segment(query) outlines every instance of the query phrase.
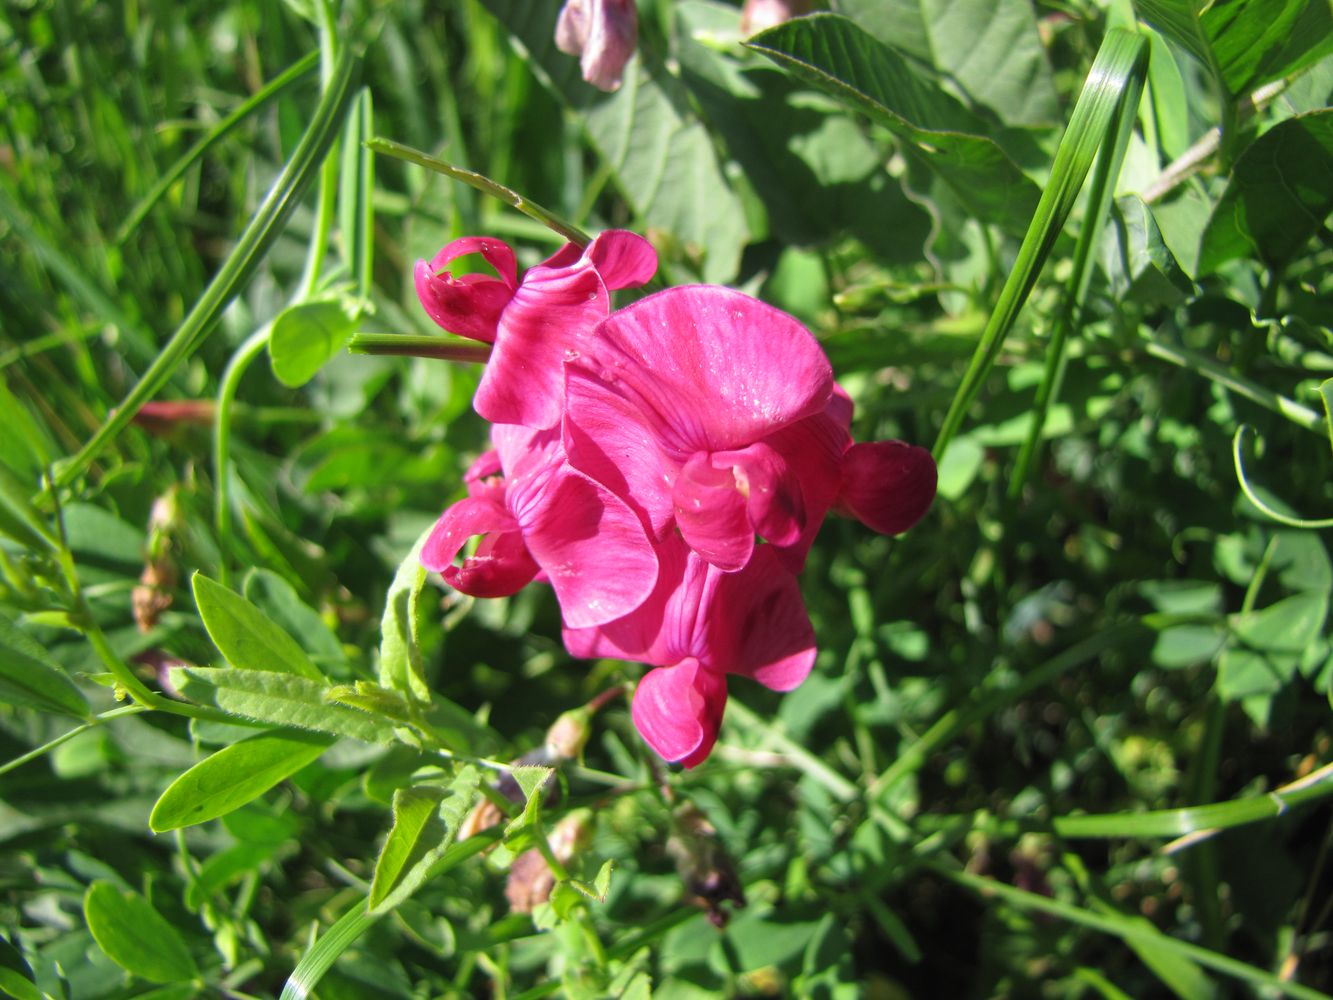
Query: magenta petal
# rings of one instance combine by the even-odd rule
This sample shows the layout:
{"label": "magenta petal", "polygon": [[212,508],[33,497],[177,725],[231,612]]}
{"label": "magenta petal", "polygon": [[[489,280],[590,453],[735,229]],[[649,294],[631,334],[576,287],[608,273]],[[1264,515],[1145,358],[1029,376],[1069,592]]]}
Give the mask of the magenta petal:
{"label": "magenta petal", "polygon": [[738,490],[746,499],[747,516],[755,532],[773,544],[783,546],[792,544],[800,538],[805,525],[805,512],[800,485],[784,457],[767,444],[761,442],[741,451],[717,453],[710,457],[714,468],[731,468]]}
{"label": "magenta petal", "polygon": [[595,627],[625,616],[641,605],[653,590],[659,573],[656,555],[640,521],[625,503],[585,476],[567,466],[553,475],[532,507],[519,515],[529,550],[555,590],[565,624],[571,628]]}
{"label": "magenta petal", "polygon": [[705,760],[715,743],[722,719],[726,700],[726,685],[724,676],[709,670],[691,657],[674,666],[660,667],[649,671],[639,682],[632,701],[631,712],[634,723],[646,742],[665,760],[692,767]]}
{"label": "magenta petal", "polygon": [[692,549],[718,569],[729,572],[739,570],[748,562],[754,547],[754,531],[748,515],[746,499],[736,487],[736,481],[730,469],[714,468],[707,453],[698,452],[684,465],[676,479],[672,495],[676,523],[682,536]]}
{"label": "magenta petal", "polygon": [[853,442],[848,429],[851,413],[850,402],[840,390],[836,388],[825,411],[789,425],[768,438],[764,443],[780,454],[791,476],[799,483],[803,504],[804,523],[800,536],[789,543],[778,542],[778,554],[786,568],[793,573],[801,572],[810,547],[826,515],[835,502],[842,487],[842,458]]}
{"label": "magenta petal", "polygon": [[[472,596],[481,597],[508,596],[516,592],[533,579],[538,567],[528,552],[515,520],[504,507],[489,497],[469,497],[450,506],[438,520],[422,549],[421,562],[426,569],[440,572],[449,585]],[[474,555],[465,558],[461,567],[454,565],[454,560],[469,539],[478,535],[486,536]]]}
{"label": "magenta petal", "polygon": [[744,294],[714,285],[674,287],[647,297],[607,317],[590,349],[590,367],[648,420],[664,452],[676,454],[680,463],[696,451],[712,452],[745,448],[785,425],[824,409],[833,386],[829,364],[815,338],[794,318]]}
{"label": "magenta petal", "polygon": [[563,444],[569,463],[624,499],[650,525],[655,537],[661,538],[670,527],[673,514],[668,463],[660,453],[652,428],[633,402],[618,391],[619,386],[605,382],[575,362],[568,365],[565,372],[565,417],[563,425]]}
{"label": "magenta petal", "polygon": [[562,411],[563,362],[577,356],[596,326],[609,312],[609,296],[594,267],[586,263],[567,268],[532,267],[502,314],[494,349],[474,398],[475,411],[491,422],[546,428],[559,423]]}
{"label": "magenta petal", "polygon": [[795,577],[783,568],[772,546],[760,546],[743,571],[723,576],[702,614],[706,621],[708,661],[717,669],[750,677],[775,691],[789,691],[799,685],[811,670],[816,654],[814,633]]}
{"label": "magenta petal", "polygon": [[857,444],[851,447],[844,457],[842,470],[843,482],[839,505],[875,531],[891,535],[904,532],[924,516],[935,496],[937,477],[936,464],[927,450],[898,441],[880,441]]}
{"label": "magenta petal", "polygon": [[[518,285],[514,254],[507,244],[489,237],[468,237],[448,243],[430,262],[418,261],[414,269],[414,281],[421,304],[431,319],[450,333],[489,343],[494,342],[500,317]],[[447,267],[454,259],[478,252],[496,271],[498,278],[479,274],[468,274],[456,278],[448,273]]]}
{"label": "magenta petal", "polygon": [[584,253],[596,268],[608,290],[639,287],[651,279],[657,268],[657,255],[651,244],[640,235],[624,230],[608,230],[596,237]]}

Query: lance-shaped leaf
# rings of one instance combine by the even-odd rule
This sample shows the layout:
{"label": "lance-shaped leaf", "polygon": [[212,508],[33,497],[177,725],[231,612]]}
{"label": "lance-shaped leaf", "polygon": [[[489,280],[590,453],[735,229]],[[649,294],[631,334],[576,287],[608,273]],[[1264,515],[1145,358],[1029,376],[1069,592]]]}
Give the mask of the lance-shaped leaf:
{"label": "lance-shaped leaf", "polygon": [[89,710],[86,700],[67,676],[48,662],[45,650],[6,618],[0,615],[0,701],[81,718],[88,718]]}
{"label": "lance-shaped leaf", "polygon": [[421,549],[433,530],[433,524],[419,538],[400,564],[388,592],[381,622],[381,637],[379,651],[379,681],[383,687],[396,691],[416,701],[430,701],[430,691],[425,679],[423,662],[417,639],[418,605],[427,574],[421,563]]}
{"label": "lance-shaped leaf", "polygon": [[90,886],[84,898],[84,916],[89,929],[101,950],[118,965],[135,975],[152,982],[167,983],[193,979],[199,974],[195,963],[178,931],[142,896],[133,892],[122,892],[109,881],[97,881]]}
{"label": "lance-shaped leaf", "polygon": [[204,822],[226,814],[253,800],[319,757],[334,742],[331,737],[293,730],[260,733],[225,747],[196,764],[172,782],[157,801],[149,817],[149,826],[155,832],[163,832]]}
{"label": "lance-shaped leaf", "polygon": [[395,721],[327,701],[330,686],[316,681],[288,674],[268,671],[189,667],[172,670],[172,681],[185,697],[200,704],[211,705],[233,715],[278,726],[288,726],[356,739],[370,743],[393,743]]}
{"label": "lance-shaped leaf", "polygon": [[192,581],[197,606],[206,629],[227,662],[238,669],[287,673],[317,681],[323,676],[298,643],[249,601],[222,585],[197,572]]}
{"label": "lance-shaped leaf", "polygon": [[460,824],[475,799],[480,775],[475,767],[463,767],[447,788],[423,785],[400,789],[395,792],[393,804],[394,823],[377,860],[368,903],[368,912],[377,915],[397,907],[431,877],[452,844]]}
{"label": "lance-shaped leaf", "polygon": [[1206,275],[1232,259],[1253,255],[1277,268],[1295,258],[1316,233],[1321,231],[1333,205],[1333,110],[1327,109],[1281,121],[1249,146],[1238,160],[1224,194],[1213,211],[1202,238],[1198,271]]}
{"label": "lance-shaped leaf", "polygon": [[746,44],[801,78],[869,116],[899,138],[907,154],[927,165],[971,212],[984,221],[993,223],[1018,236],[1024,233],[1038,201],[1039,191],[995,141],[981,134],[984,125],[960,103],[911,72],[903,57],[844,17],[826,14],[792,20],[755,36]]}

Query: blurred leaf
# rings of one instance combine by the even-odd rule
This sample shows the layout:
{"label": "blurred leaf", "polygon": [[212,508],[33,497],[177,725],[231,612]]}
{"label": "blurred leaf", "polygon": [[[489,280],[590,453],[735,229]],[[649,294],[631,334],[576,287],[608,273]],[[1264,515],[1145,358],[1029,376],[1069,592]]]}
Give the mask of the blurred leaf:
{"label": "blurred leaf", "polygon": [[291,388],[298,388],[310,380],[333,357],[341,351],[356,328],[359,318],[357,311],[349,311],[348,305],[342,298],[309,300],[288,307],[274,320],[268,343],[273,372],[278,381]]}
{"label": "blurred leaf", "polygon": [[62,508],[62,519],[67,543],[74,554],[104,566],[138,570],[143,566],[146,530],[130,524],[110,511],[89,503],[71,503]]}
{"label": "blurred leaf", "polygon": [[245,576],[242,586],[243,595],[265,614],[286,634],[296,639],[318,666],[343,666],[347,657],[337,637],[319,614],[302,600],[293,587],[279,575],[263,568],[254,568]]}
{"label": "blurred leaf", "polygon": [[84,897],[84,914],[87,925],[98,945],[107,956],[130,973],[153,982],[167,983],[193,979],[198,975],[197,967],[178,931],[160,915],[150,903],[135,892],[122,892],[108,881],[97,881],[90,886]]}
{"label": "blurred leaf", "polygon": [[435,875],[463,819],[477,798],[480,773],[475,767],[464,766],[446,788],[419,786],[396,790],[393,802],[394,823],[377,860],[368,905],[368,912],[379,915],[395,908]]}
{"label": "blurred leaf", "polygon": [[435,526],[431,525],[418,539],[399,565],[387,594],[381,624],[378,671],[381,685],[417,702],[429,702],[431,693],[425,677],[422,657],[417,637],[420,596],[428,574],[420,561],[420,552]]}
{"label": "blurred leaf", "polygon": [[1195,288],[1164,241],[1151,209],[1136,194],[1115,199],[1102,248],[1102,266],[1108,277],[1113,295],[1118,299],[1128,298],[1153,305],[1172,305],[1181,302]]}
{"label": "blurred leaf", "polygon": [[193,910],[204,905],[222,890],[245,874],[256,870],[276,852],[278,844],[240,842],[211,855],[203,863],[191,881],[186,892],[185,904]]}
{"label": "blurred leaf", "polygon": [[46,651],[8,619],[0,614],[0,701],[84,719],[88,718],[90,713],[87,701],[68,677],[48,661]]}
{"label": "blurred leaf", "polygon": [[1245,150],[1238,160],[1222,198],[1213,211],[1203,235],[1200,252],[1199,273],[1211,273],[1230,260],[1255,255],[1272,267],[1281,267],[1297,256],[1321,228],[1333,207],[1333,187],[1328,180],[1333,173],[1333,110],[1325,110],[1280,121]]}
{"label": "blurred leaf", "polygon": [[56,547],[56,538],[40,514],[28,499],[36,489],[36,482],[25,483],[7,466],[0,463],[0,531],[25,547],[39,551],[50,551]]}
{"label": "blurred leaf", "polygon": [[210,636],[228,663],[239,670],[284,672],[316,681],[323,680],[322,674],[296,642],[254,605],[228,588],[197,572],[192,579],[194,594],[201,618]]}
{"label": "blurred leaf", "polygon": [[1279,654],[1263,654],[1247,649],[1227,648],[1219,658],[1216,685],[1218,696],[1228,702],[1271,696],[1281,690],[1296,673],[1297,663],[1295,656]]}
{"label": "blurred leaf", "polygon": [[202,823],[226,814],[262,795],[281,781],[318,758],[334,742],[331,738],[291,730],[261,733],[222,749],[201,761],[172,782],[157,801],[149,818],[149,828],[158,833]]}
{"label": "blurred leaf", "polygon": [[0,995],[12,996],[16,1000],[43,1000],[41,992],[37,989],[31,968],[20,952],[2,935],[0,935]]}
{"label": "blurred leaf", "polygon": [[1058,122],[1058,101],[1046,55],[1038,35],[1032,5],[1026,0],[841,0],[837,9],[886,44],[911,55],[934,67],[948,84],[961,90],[970,103],[992,108],[1004,122],[1016,125],[1049,125]]}
{"label": "blurred leaf", "polygon": [[827,13],[789,21],[753,37],[745,44],[881,124],[904,142],[903,151],[924,163],[942,179],[959,201],[978,217],[1018,236],[1024,233],[1038,202],[1039,190],[994,141],[980,134],[984,126],[955,100],[914,75],[901,56],[845,18]]}
{"label": "blurred leaf", "polygon": [[184,696],[200,704],[211,705],[230,714],[278,726],[290,726],[361,740],[365,743],[395,743],[392,720],[377,718],[359,710],[326,702],[325,695],[329,688],[323,683],[290,674],[247,669],[174,668],[171,679]]}
{"label": "blurred leaf", "polygon": [[1245,644],[1255,649],[1283,652],[1301,652],[1320,632],[1328,613],[1329,595],[1325,592],[1302,592],[1283,599],[1259,611],[1237,616],[1232,626],[1235,633]]}
{"label": "blurred leaf", "polygon": [[35,492],[38,479],[44,467],[51,459],[51,444],[45,426],[37,421],[19,399],[13,395],[5,382],[0,380],[0,426],[7,428],[7,433],[0,437],[0,462],[20,477],[28,476],[31,486],[29,493]]}

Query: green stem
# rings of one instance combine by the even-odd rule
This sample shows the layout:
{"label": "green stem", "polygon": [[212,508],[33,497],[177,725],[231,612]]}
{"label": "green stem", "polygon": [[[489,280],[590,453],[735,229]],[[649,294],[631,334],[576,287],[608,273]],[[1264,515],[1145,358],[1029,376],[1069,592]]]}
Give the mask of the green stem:
{"label": "green stem", "polygon": [[74,728],[38,747],[7,762],[0,766],[1,776],[47,754],[77,736],[106,722],[123,716],[142,713],[149,710],[145,705],[134,704],[115,708],[99,714],[89,721]]}
{"label": "green stem", "polygon": [[734,699],[727,705],[727,710],[732,719],[750,731],[760,733],[763,741],[789,759],[793,766],[804,772],[824,786],[836,798],[845,802],[855,800],[860,795],[857,786],[784,733],[775,725],[760,717],[738,700]]}
{"label": "green stem", "polygon": [[219,549],[219,582],[227,584],[230,549],[231,523],[231,497],[229,459],[233,408],[239,382],[249,365],[267,346],[272,324],[265,324],[242,343],[224,370],[220,384],[214,430],[215,528]]}
{"label": "green stem", "polygon": [[489,359],[491,352],[490,344],[437,335],[425,335],[356,333],[349,339],[348,350],[352,353],[380,355],[410,356],[461,362],[484,363]]}

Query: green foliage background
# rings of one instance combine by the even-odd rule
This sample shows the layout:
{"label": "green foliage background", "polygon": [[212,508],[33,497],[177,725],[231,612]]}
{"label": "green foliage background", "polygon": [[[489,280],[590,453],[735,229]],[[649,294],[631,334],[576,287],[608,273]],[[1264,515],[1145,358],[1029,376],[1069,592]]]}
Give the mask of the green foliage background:
{"label": "green foliage background", "polygon": [[[1333,12],[1327,0],[850,0],[741,44],[736,6],[704,0],[644,0],[638,52],[617,94],[595,92],[553,44],[550,0],[196,2],[20,0],[0,11],[0,991],[16,997],[469,997],[1324,996],[1333,989],[1330,559],[1333,369]],[[555,797],[541,768],[513,771],[514,806],[491,786],[564,712],[637,675],[635,666],[569,659],[549,593],[473,603],[424,579],[411,548],[461,486],[486,430],[470,408],[476,365],[386,354],[380,333],[459,355],[416,306],[410,267],[461,234],[503,237],[529,266],[560,246],[550,222],[588,232],[619,225],[648,234],[662,257],[660,283],[727,282],[796,314],[819,336],[857,407],[856,436],[936,445],[941,494],[926,521],[894,541],[840,520],[827,524],[802,580],[821,651],[807,684],[786,697],[735,682],[719,749],[698,769],[663,776],[616,699],[594,717],[583,760],[561,764]],[[673,860],[685,848],[703,873],[731,861],[749,900],[720,931],[693,904]],[[534,915],[508,913],[505,873],[526,848],[544,850],[559,885]],[[457,839],[465,814],[488,794],[510,817],[483,835]],[[589,841],[560,859],[546,840],[564,822],[580,823]],[[130,420],[146,400],[203,401],[152,423]],[[419,164],[476,171],[479,189]],[[689,831],[691,805],[715,832]]]}

